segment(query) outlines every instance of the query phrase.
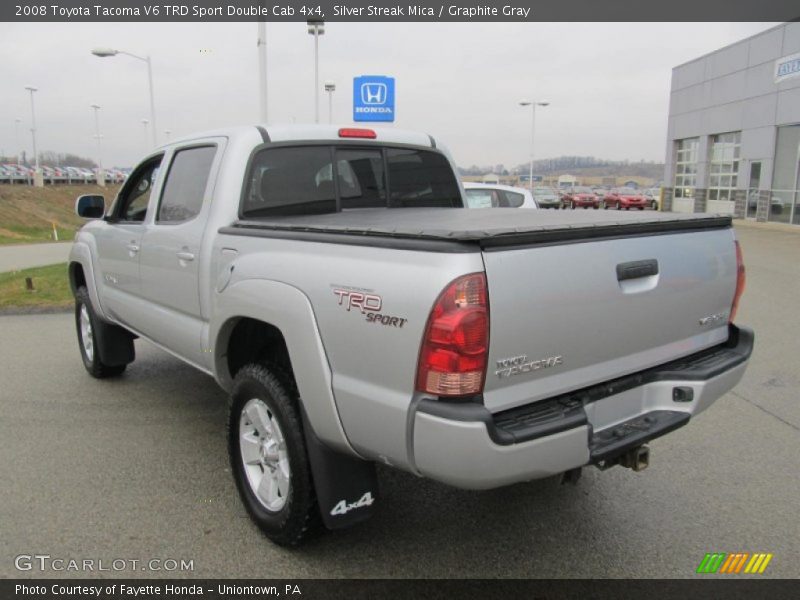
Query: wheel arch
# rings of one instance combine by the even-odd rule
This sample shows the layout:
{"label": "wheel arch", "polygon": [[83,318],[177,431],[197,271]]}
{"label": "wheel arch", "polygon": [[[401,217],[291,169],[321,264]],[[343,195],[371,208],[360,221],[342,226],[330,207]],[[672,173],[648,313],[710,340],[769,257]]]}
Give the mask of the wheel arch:
{"label": "wheel arch", "polygon": [[215,378],[223,388],[230,392],[237,369],[251,362],[273,362],[293,376],[302,406],[317,436],[333,448],[357,457],[345,434],[332,391],[332,374],[310,301],[299,289],[284,283],[259,279],[250,279],[230,284],[222,293],[214,293],[212,315],[209,330],[209,339],[213,341],[213,361]]}

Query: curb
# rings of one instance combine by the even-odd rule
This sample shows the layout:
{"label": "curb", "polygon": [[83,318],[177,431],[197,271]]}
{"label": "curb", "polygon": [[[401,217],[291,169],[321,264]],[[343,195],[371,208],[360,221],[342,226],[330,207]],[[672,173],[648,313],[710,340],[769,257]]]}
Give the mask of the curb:
{"label": "curb", "polygon": [[32,307],[14,307],[0,308],[0,316],[36,315],[43,314],[59,314],[72,312],[74,306],[66,306],[44,307],[30,306]]}

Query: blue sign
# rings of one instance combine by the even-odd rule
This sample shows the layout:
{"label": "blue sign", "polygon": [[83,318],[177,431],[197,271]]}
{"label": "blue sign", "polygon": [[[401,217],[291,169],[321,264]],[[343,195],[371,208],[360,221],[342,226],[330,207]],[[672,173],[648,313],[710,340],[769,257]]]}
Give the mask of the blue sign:
{"label": "blue sign", "polygon": [[379,76],[362,76],[353,78],[353,121],[391,122],[395,121],[395,81],[393,77]]}
{"label": "blue sign", "polygon": [[[524,174],[519,176],[519,180],[522,181],[526,182],[530,180],[530,176],[528,174]],[[533,175],[533,181],[536,182],[541,182],[542,180],[542,176],[540,175]]]}

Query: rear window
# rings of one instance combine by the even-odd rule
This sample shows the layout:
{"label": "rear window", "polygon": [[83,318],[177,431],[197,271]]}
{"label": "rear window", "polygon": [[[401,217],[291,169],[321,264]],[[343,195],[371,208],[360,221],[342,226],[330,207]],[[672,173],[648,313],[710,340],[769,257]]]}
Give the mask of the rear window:
{"label": "rear window", "polygon": [[398,207],[462,207],[462,202],[458,185],[449,162],[441,153],[422,150],[385,147],[327,146],[297,146],[291,147],[266,148],[258,152],[252,161],[242,201],[241,216],[247,218],[328,213],[352,209]]}

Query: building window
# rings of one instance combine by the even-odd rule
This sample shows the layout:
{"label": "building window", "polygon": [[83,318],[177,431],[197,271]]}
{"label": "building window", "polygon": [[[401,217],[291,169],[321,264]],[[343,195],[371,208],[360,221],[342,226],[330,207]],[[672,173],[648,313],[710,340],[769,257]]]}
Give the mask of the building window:
{"label": "building window", "polygon": [[689,138],[676,141],[676,160],[674,190],[674,198],[693,198],[696,185],[697,165],[699,138]]}
{"label": "building window", "polygon": [[710,200],[722,200],[733,201],[736,187],[739,167],[741,132],[732,132],[713,136],[710,152],[708,198]]}
{"label": "building window", "polygon": [[800,224],[800,124],[778,127],[773,172],[772,187],[768,210],[768,220],[786,223]]}

